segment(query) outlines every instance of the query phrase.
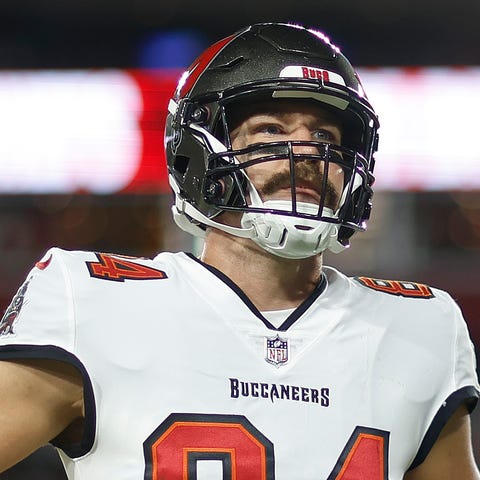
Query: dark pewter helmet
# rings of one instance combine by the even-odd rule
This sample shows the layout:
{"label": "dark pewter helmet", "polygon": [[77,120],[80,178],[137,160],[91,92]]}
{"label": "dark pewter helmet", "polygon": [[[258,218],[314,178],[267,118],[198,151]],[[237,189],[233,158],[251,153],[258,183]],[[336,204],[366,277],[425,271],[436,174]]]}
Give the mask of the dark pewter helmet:
{"label": "dark pewter helmet", "polygon": [[[195,235],[203,235],[207,227],[219,228],[231,234],[252,239],[268,251],[287,258],[304,258],[328,249],[337,252],[348,246],[349,239],[355,231],[364,230],[371,209],[374,157],[378,141],[378,119],[366,96],[357,74],[345,56],[322,32],[295,25],[272,23],[263,23],[250,26],[214,44],[201,55],[182,76],[171,100],[166,124],[165,145],[170,184],[175,194],[174,217],[180,227]],[[265,100],[283,101],[281,99],[298,99],[315,104],[333,114],[340,122],[342,129],[341,146],[318,142],[276,142],[273,150],[271,144],[256,144],[240,151],[233,150],[230,139],[232,113],[240,106],[256,105]],[[329,164],[343,168],[344,185],[336,208],[327,204],[326,195],[321,193],[318,205],[297,201],[295,190],[295,164],[306,160],[322,164],[323,177],[319,181],[326,191]],[[289,161],[292,199],[288,202],[263,201],[248,176],[247,168],[253,164],[280,160]],[[236,225],[227,225],[218,217],[224,211],[237,211],[242,220]],[[307,144],[318,153],[307,156],[295,153],[295,144]],[[253,160],[240,162],[239,157]]]}

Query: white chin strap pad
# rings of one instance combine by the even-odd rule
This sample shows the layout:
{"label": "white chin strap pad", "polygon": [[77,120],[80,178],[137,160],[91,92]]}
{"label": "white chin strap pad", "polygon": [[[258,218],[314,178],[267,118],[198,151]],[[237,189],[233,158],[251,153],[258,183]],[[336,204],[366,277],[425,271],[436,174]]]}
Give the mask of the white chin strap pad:
{"label": "white chin strap pad", "polygon": [[[242,217],[241,225],[245,228],[254,227],[256,235],[251,239],[268,252],[285,258],[298,259],[310,257],[329,249],[335,253],[338,253],[346,248],[338,242],[338,225],[324,221],[313,220],[278,214],[246,212]],[[276,200],[271,200],[263,203],[264,208],[279,210],[291,211],[292,205],[290,201]],[[316,215],[318,211],[318,206],[309,203],[297,202],[297,210],[302,213]],[[325,208],[322,215],[334,218],[333,210]]]}

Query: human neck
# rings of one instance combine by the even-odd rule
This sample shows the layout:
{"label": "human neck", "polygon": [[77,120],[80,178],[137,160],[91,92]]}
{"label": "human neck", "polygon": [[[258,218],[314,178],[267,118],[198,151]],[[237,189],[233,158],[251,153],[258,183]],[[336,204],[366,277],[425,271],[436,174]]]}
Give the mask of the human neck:
{"label": "human neck", "polygon": [[278,310],[296,307],[302,303],[313,291],[319,283],[321,276],[322,262],[321,255],[299,260],[285,259],[269,253],[262,249],[250,240],[232,236],[212,228],[207,234],[201,258],[203,262],[216,268],[229,277],[249,298],[260,311]]}

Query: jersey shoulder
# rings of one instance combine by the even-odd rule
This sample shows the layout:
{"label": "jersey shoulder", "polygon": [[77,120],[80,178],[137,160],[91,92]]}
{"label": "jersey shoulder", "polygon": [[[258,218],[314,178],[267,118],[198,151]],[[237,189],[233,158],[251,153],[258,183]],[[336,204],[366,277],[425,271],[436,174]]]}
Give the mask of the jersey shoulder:
{"label": "jersey shoulder", "polygon": [[370,332],[381,332],[379,338],[383,349],[389,355],[396,355],[406,361],[405,352],[408,352],[408,359],[419,369],[424,369],[432,358],[436,366],[432,366],[432,371],[440,372],[449,384],[444,397],[456,390],[465,387],[473,387],[477,397],[479,389],[478,381],[475,371],[475,355],[467,324],[458,305],[446,291],[425,284],[409,281],[373,278],[365,276],[348,277],[333,269],[328,269],[327,276],[333,287],[334,292],[332,296],[336,305],[341,305],[349,314],[349,324],[365,327]]}
{"label": "jersey shoulder", "polygon": [[431,299],[436,297],[434,290],[430,286],[425,284],[407,280],[382,279],[365,276],[356,276],[351,279],[363,287],[383,294],[392,295],[397,297],[421,299]]}
{"label": "jersey shoulder", "polygon": [[[97,318],[101,304],[115,304],[114,300],[120,297],[126,302],[138,300],[146,293],[138,286],[148,284],[152,285],[156,282],[141,282],[151,280],[163,280],[172,275],[177,261],[174,255],[160,256],[155,259],[139,258],[110,253],[103,253],[88,251],[70,251],[55,247],[48,250],[29,272],[25,280],[15,294],[0,320],[0,345],[11,343],[36,344],[40,342],[64,346],[68,344],[68,349],[73,348],[77,320],[85,317],[85,312],[96,311],[90,318]],[[150,289],[145,295],[154,295]],[[167,293],[172,294],[173,285]]]}
{"label": "jersey shoulder", "polygon": [[349,279],[363,295],[369,295],[392,305],[394,308],[403,306],[407,309],[420,313],[435,320],[435,319],[446,318],[449,323],[455,318],[463,319],[459,306],[448,292],[439,288],[434,287],[427,284],[409,280],[388,279],[365,276],[354,276]]}
{"label": "jersey shoulder", "polygon": [[418,332],[420,330],[427,332],[433,327],[438,333],[438,329],[452,333],[464,320],[458,305],[446,291],[418,282],[407,280],[397,280],[363,276],[349,277],[329,267],[326,272],[333,302],[348,306],[349,311],[355,311],[359,317],[367,319],[375,319],[384,324],[396,325],[395,329],[402,327]]}
{"label": "jersey shoulder", "polygon": [[425,304],[438,303],[444,303],[446,304],[455,303],[449,294],[445,291],[431,286],[427,284],[409,280],[390,279],[361,275],[349,277],[331,267],[324,267],[330,284],[337,285],[337,290],[349,291],[351,297],[358,297],[388,301],[403,300],[419,300],[414,304],[419,305],[422,300],[431,300]]}
{"label": "jersey shoulder", "polygon": [[126,255],[121,253],[92,251],[66,250],[55,247],[49,250],[40,261],[36,263],[34,270],[51,270],[53,275],[55,269],[49,266],[57,266],[57,275],[60,269],[65,276],[73,278],[78,281],[79,278],[104,280],[110,282],[124,282],[130,280],[151,280],[168,278],[167,270],[171,270],[175,268],[177,254],[162,253],[153,258]]}

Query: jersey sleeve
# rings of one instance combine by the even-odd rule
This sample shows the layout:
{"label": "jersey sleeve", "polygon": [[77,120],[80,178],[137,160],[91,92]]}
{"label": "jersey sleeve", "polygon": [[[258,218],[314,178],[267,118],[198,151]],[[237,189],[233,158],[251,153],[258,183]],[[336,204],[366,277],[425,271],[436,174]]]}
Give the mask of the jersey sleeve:
{"label": "jersey sleeve", "polygon": [[23,350],[22,345],[32,350],[37,350],[33,347],[57,347],[69,352],[73,352],[74,342],[74,324],[71,292],[61,255],[56,249],[50,249],[42,260],[29,272],[24,282],[18,290],[4,314],[0,326],[0,356],[5,358],[8,352]]}
{"label": "jersey sleeve", "polygon": [[64,252],[56,247],[49,250],[28,274],[25,280],[16,293],[3,315],[0,325],[0,360],[25,359],[48,359],[61,361],[72,365],[78,369],[83,378],[86,415],[86,424],[83,438],[80,444],[72,445],[58,445],[53,439],[52,443],[62,448],[69,456],[78,457],[89,451],[93,443],[93,435],[95,420],[95,410],[92,385],[87,371],[75,352],[75,315],[72,288],[67,269],[63,258]]}
{"label": "jersey sleeve", "polygon": [[409,469],[412,469],[422,463],[435,443],[441,431],[453,414],[461,405],[465,405],[469,412],[473,411],[480,397],[480,388],[476,371],[476,360],[474,347],[469,334],[467,325],[459,307],[446,292],[438,292],[439,296],[444,296],[450,310],[449,314],[453,324],[451,348],[451,371],[446,375],[444,388],[438,399],[439,406],[424,436],[417,454]]}
{"label": "jersey sleeve", "polygon": [[458,306],[453,301],[456,327],[456,334],[453,363],[453,383],[455,387],[453,395],[459,391],[459,403],[465,403],[470,412],[474,409],[480,397],[480,388],[476,371],[476,359],[473,346],[466,323]]}

